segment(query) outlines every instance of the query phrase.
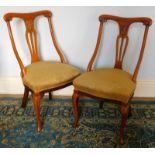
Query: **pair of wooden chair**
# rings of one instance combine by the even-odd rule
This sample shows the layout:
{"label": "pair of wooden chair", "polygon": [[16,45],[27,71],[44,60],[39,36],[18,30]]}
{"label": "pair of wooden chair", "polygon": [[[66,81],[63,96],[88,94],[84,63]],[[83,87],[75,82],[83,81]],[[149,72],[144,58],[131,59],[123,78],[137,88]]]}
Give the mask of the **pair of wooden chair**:
{"label": "pair of wooden chair", "polygon": [[[97,43],[92,58],[91,58],[87,68],[87,72],[81,75],[80,74],[80,70],[70,65],[65,63],[65,59],[56,42],[55,38],[51,19],[52,13],[46,10],[42,11],[30,13],[9,13],[4,16],[4,18],[7,24],[12,45],[15,55],[18,61],[19,65],[21,69],[21,74],[25,90],[22,102],[22,107],[25,108],[29,93],[31,91],[32,95],[34,107],[36,113],[37,125],[37,132],[41,131],[42,126],[40,112],[40,101],[44,94],[44,93],[49,92],[49,97],[51,100],[51,92],[58,89],[71,85],[73,83],[74,87],[73,100],[73,108],[74,120],[73,127],[76,127],[79,119],[78,106],[78,100],[81,95],[85,95],[91,97],[96,98],[102,101],[101,108],[103,104],[103,101],[107,100],[111,102],[118,103],[120,106],[120,110],[122,117],[121,125],[120,130],[120,143],[123,144],[124,142],[124,129],[128,115],[130,110],[130,106],[128,102],[131,98],[133,96],[136,85],[136,79],[140,66],[144,52],[148,32],[149,28],[152,23],[152,19],[143,17],[137,18],[124,18],[115,16],[107,15],[102,15],[99,17],[100,25],[98,34]],[[104,23],[109,20],[113,20],[118,24],[119,28],[119,34],[116,40],[116,53],[115,64],[114,68],[104,68],[96,69],[92,70],[93,63],[98,53],[101,41],[103,26]],[[35,26],[35,19],[39,16],[45,16],[48,20],[51,36],[56,50],[60,58],[61,62],[51,61],[41,61],[38,54],[38,48],[36,31]],[[137,22],[143,24],[145,29],[141,48],[140,53],[137,64],[134,71],[133,75],[123,70],[122,65],[123,61],[129,41],[128,32],[130,25]],[[31,64],[25,67],[23,63],[18,54],[13,36],[10,21],[14,18],[20,18],[24,20],[26,28],[26,40],[30,51],[31,57]]]}

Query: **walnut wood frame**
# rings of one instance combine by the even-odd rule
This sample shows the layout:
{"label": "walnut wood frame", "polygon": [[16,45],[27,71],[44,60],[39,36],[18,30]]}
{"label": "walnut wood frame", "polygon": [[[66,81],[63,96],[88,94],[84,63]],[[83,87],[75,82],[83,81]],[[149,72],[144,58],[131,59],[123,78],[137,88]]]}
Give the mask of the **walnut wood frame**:
{"label": "walnut wood frame", "polygon": [[[21,75],[23,80],[24,75],[26,74],[26,70],[24,65],[18,53],[15,43],[11,27],[11,25],[10,21],[14,19],[15,18],[19,18],[23,20],[25,24],[26,30],[25,35],[28,46],[30,52],[31,58],[31,63],[33,63],[41,60],[39,58],[38,52],[37,35],[35,27],[35,19],[39,16],[43,16],[47,18],[48,20],[49,27],[52,40],[55,48],[59,56],[62,63],[65,63],[65,58],[60,50],[56,41],[56,39],[54,33],[51,17],[52,17],[52,13],[51,12],[47,10],[43,10],[43,11],[34,12],[30,13],[8,13],[4,15],[4,20],[6,21],[10,38],[12,45],[13,50],[16,57],[21,70]],[[61,86],[52,89],[43,91],[38,93],[33,92],[33,90],[32,90],[26,86],[25,85],[25,89],[22,101],[22,107],[25,108],[26,106],[27,100],[30,92],[32,93],[32,97],[35,111],[36,115],[37,125],[37,131],[40,132],[42,128],[42,124],[40,112],[40,102],[41,98],[45,95],[43,94],[47,92],[49,93],[49,99],[52,99],[52,95],[51,92],[55,90],[57,90],[63,88],[72,84],[72,82],[69,83],[64,85],[60,87]]]}
{"label": "walnut wood frame", "polygon": [[[152,24],[152,20],[151,19],[146,17],[134,18],[125,18],[116,16],[108,15],[101,15],[99,18],[100,24],[97,41],[95,49],[93,54],[88,65],[87,70],[88,72],[92,70],[92,67],[95,59],[98,53],[102,36],[103,27],[103,23],[107,22],[109,20],[115,21],[118,24],[119,28],[119,35],[117,36],[116,43],[116,55],[115,64],[114,68],[123,69],[122,66],[123,60],[125,55],[129,40],[128,36],[128,32],[129,28],[132,23],[142,23],[145,27],[143,39],[139,56],[138,61],[135,68],[132,78],[133,81],[136,82],[137,75],[139,70],[140,66],[143,56],[147,38],[148,31],[151,24]],[[73,127],[76,128],[78,123],[79,118],[78,107],[78,100],[80,96],[86,96],[98,99],[100,100],[100,107],[101,109],[103,105],[103,101],[104,101],[108,99],[101,98],[82,92],[75,87],[74,90],[73,97],[72,95],[73,105],[73,112],[74,118]],[[129,104],[128,103],[124,103],[112,100],[107,100],[109,101],[111,101],[120,105],[120,110],[122,117],[121,125],[120,130],[120,144],[123,144],[124,142],[124,130],[126,123],[127,118],[130,112],[131,112],[131,108]],[[119,42],[121,39],[120,48],[119,47]],[[123,48],[124,40],[125,42],[124,50]]]}

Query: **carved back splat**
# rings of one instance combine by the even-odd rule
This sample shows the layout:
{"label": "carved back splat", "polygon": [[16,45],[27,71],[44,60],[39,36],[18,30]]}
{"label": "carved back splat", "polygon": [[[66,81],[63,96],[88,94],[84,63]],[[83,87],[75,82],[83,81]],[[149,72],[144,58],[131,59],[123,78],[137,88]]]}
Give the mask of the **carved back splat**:
{"label": "carved back splat", "polygon": [[38,61],[39,60],[38,51],[37,40],[36,31],[34,25],[34,19],[31,19],[23,21],[25,22],[26,30],[25,34],[27,43],[28,45],[31,56],[31,61],[34,62]]}
{"label": "carved back splat", "polygon": [[51,12],[47,10],[43,10],[43,11],[34,12],[30,13],[8,13],[4,15],[4,20],[6,21],[8,28],[9,34],[11,41],[14,52],[21,69],[22,73],[22,77],[25,75],[26,71],[21,59],[20,59],[15,43],[11,27],[10,21],[14,18],[19,18],[23,20],[24,20],[25,25],[26,29],[25,35],[28,46],[31,56],[31,63],[38,61],[39,61],[38,51],[37,36],[35,28],[35,21],[36,17],[41,16],[43,16],[47,18],[48,20],[50,31],[53,42],[53,43],[58,54],[61,60],[61,62],[65,62],[65,61],[64,57],[59,48],[56,41],[54,34],[51,18],[52,17],[52,13]]}
{"label": "carved back splat", "polygon": [[123,60],[128,44],[129,39],[128,36],[128,31],[129,27],[128,23],[126,24],[127,23],[123,24],[119,23],[119,34],[116,41],[116,57],[115,64],[115,68],[119,68],[122,69],[122,64]]}
{"label": "carved back splat", "polygon": [[148,31],[149,27],[152,23],[152,21],[151,19],[146,17],[132,18],[125,18],[116,16],[106,15],[102,15],[99,17],[100,25],[98,35],[97,42],[93,55],[88,65],[87,70],[87,71],[91,71],[92,70],[92,66],[98,52],[98,51],[100,44],[102,35],[103,27],[103,23],[106,22],[108,21],[106,20],[112,20],[118,23],[119,29],[119,35],[117,36],[116,43],[116,53],[115,64],[115,68],[117,68],[122,69],[122,65],[123,61],[125,55],[129,40],[128,36],[128,32],[129,28],[132,23],[137,23],[135,22],[142,23],[145,27],[145,29],[142,44],[140,53],[136,67],[134,71],[133,77],[133,81],[135,81],[137,76],[138,72],[142,59],[145,47]]}

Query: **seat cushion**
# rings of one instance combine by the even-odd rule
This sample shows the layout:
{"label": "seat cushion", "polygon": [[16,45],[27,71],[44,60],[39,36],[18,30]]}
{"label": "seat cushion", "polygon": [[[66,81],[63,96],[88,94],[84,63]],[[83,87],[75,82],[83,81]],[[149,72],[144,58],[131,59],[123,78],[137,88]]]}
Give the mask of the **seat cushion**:
{"label": "seat cushion", "polygon": [[26,74],[23,79],[23,81],[24,85],[25,85],[35,92],[39,92],[54,88],[65,85],[66,84],[72,82],[72,80],[80,74],[80,70],[70,65],[59,62],[53,61],[40,61],[31,64],[26,67]]}
{"label": "seat cushion", "polygon": [[119,69],[107,68],[100,68],[102,69],[97,69],[90,72],[87,72],[80,76],[76,78],[73,82],[75,89],[79,90],[80,91],[94,96],[103,98],[108,99],[119,101],[124,102],[122,103],[127,103],[131,96],[132,96],[135,89],[135,85],[136,85],[132,80],[132,76],[128,73],[124,71]]}

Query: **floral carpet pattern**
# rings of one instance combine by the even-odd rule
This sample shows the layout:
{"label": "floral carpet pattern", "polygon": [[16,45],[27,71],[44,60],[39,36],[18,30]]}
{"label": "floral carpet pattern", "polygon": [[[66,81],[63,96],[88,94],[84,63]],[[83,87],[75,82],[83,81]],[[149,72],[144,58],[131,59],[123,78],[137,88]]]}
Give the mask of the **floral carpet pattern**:
{"label": "floral carpet pattern", "polygon": [[125,144],[121,145],[118,144],[120,121],[120,114],[118,109],[119,107],[113,104],[109,103],[104,103],[103,109],[99,109],[99,104],[96,100],[86,99],[80,99],[79,104],[80,118],[78,126],[76,129],[72,128],[73,117],[72,112],[72,105],[71,98],[54,98],[50,101],[46,98],[42,100],[41,105],[41,112],[43,124],[43,130],[39,133],[36,132],[36,124],[35,115],[32,102],[30,99],[28,102],[28,104],[25,110],[20,107],[22,99],[20,98],[14,98],[2,97],[0,100],[0,148],[8,148],[12,147],[17,148],[51,148],[60,148],[64,147],[69,148],[90,148],[133,147],[155,147],[155,102],[143,101],[133,101],[130,103],[132,107],[132,116],[128,119],[127,124],[125,130]]}

